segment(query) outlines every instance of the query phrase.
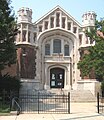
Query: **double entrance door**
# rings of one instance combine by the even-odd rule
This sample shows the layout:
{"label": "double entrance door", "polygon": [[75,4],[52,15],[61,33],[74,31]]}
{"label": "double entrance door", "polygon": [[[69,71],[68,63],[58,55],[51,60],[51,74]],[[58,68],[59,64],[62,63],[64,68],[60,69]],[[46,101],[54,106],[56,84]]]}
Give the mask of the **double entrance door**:
{"label": "double entrance door", "polygon": [[64,88],[64,69],[60,68],[52,68],[50,71],[50,87],[53,88]]}

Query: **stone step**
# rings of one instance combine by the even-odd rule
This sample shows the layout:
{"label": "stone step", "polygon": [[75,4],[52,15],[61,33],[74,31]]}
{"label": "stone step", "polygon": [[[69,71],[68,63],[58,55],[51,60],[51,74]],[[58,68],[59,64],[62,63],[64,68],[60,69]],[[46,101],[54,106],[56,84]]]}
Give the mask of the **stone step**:
{"label": "stone step", "polygon": [[70,91],[57,89],[53,89],[51,90],[43,90],[39,91],[29,92],[28,95],[31,94],[31,95],[38,94],[38,92],[41,94],[48,94],[49,96],[49,94],[64,95],[68,95],[68,92],[70,92],[70,98],[71,102],[95,102],[96,101],[96,97],[90,92],[92,91],[86,90],[82,90],[84,91],[78,90],[72,90]]}
{"label": "stone step", "polygon": [[61,90],[50,90],[52,91],[48,91],[55,94],[67,94],[67,96],[69,91],[70,93],[70,98],[71,102],[95,102],[96,101],[96,97],[90,92],[92,91],[86,90],[82,90],[84,91],[78,90],[70,90],[72,91],[63,90],[65,91]]}

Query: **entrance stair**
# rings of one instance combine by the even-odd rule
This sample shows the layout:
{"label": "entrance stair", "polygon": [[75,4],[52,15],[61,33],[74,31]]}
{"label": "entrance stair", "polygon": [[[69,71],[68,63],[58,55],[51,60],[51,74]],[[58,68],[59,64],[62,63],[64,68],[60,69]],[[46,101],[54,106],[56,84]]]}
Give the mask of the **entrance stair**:
{"label": "entrance stair", "polygon": [[96,101],[96,97],[92,94],[90,90],[82,90],[84,91],[80,90],[72,90],[70,91],[62,90],[58,89],[60,90],[56,89],[51,90],[47,91],[48,92],[56,94],[62,94],[60,95],[64,94],[64,95],[69,93],[67,92],[70,92],[70,98],[71,102],[95,102]]}
{"label": "entrance stair", "polygon": [[96,97],[92,94],[90,90],[82,90],[84,91],[78,90],[73,90],[69,93],[71,93],[71,101],[74,102],[95,102],[96,101]]}
{"label": "entrance stair", "polygon": [[92,94],[90,90],[70,90],[70,91],[58,89],[53,89],[49,90],[38,90],[40,91],[36,90],[38,91],[33,91],[31,90],[27,92],[25,91],[26,92],[21,91],[20,93],[25,94],[29,94],[27,95],[31,94],[29,95],[33,94],[31,95],[38,94],[38,92],[42,94],[51,94],[55,95],[53,94],[60,95],[68,95],[68,92],[70,92],[70,98],[71,102],[95,102],[96,101],[96,97]]}

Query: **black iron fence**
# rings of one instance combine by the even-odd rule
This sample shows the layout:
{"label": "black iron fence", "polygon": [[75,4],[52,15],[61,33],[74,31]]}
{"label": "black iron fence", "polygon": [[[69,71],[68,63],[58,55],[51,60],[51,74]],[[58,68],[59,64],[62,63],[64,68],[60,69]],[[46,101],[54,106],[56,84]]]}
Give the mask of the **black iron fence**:
{"label": "black iron fence", "polygon": [[19,98],[21,109],[22,114],[23,112],[36,113],[70,113],[70,94],[69,92],[66,96],[65,94],[58,95],[50,93],[49,94],[45,94],[38,92],[34,94],[21,94],[20,93]]}
{"label": "black iron fence", "polygon": [[8,92],[4,90],[4,91],[0,93],[0,112],[3,113],[9,113],[11,111],[17,111],[17,114],[19,114],[21,110],[19,104],[19,99],[18,98],[19,94],[16,92],[9,92],[8,94]]}
{"label": "black iron fence", "polygon": [[97,112],[100,113],[104,113],[104,97],[98,93],[97,94]]}
{"label": "black iron fence", "polygon": [[18,97],[18,94],[9,93],[11,94],[9,94],[5,92],[1,94],[0,95],[0,112],[4,112],[17,111],[17,115],[18,114],[21,112],[24,113],[22,112],[37,113],[70,113],[70,93],[67,94],[67,95],[62,92],[62,94],[56,95],[58,94],[50,93],[46,93],[36,92],[29,94],[31,93],[20,94]]}

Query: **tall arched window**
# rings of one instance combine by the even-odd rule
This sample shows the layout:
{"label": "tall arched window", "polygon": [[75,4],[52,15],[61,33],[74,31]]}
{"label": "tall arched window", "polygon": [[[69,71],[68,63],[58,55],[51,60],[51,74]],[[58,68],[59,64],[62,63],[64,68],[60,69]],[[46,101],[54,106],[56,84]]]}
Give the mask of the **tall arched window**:
{"label": "tall arched window", "polygon": [[64,45],[64,56],[69,56],[69,45]]}
{"label": "tall arched window", "polygon": [[53,53],[61,53],[61,40],[57,39],[53,40]]}
{"label": "tall arched window", "polygon": [[45,55],[50,55],[50,44],[45,44]]}

